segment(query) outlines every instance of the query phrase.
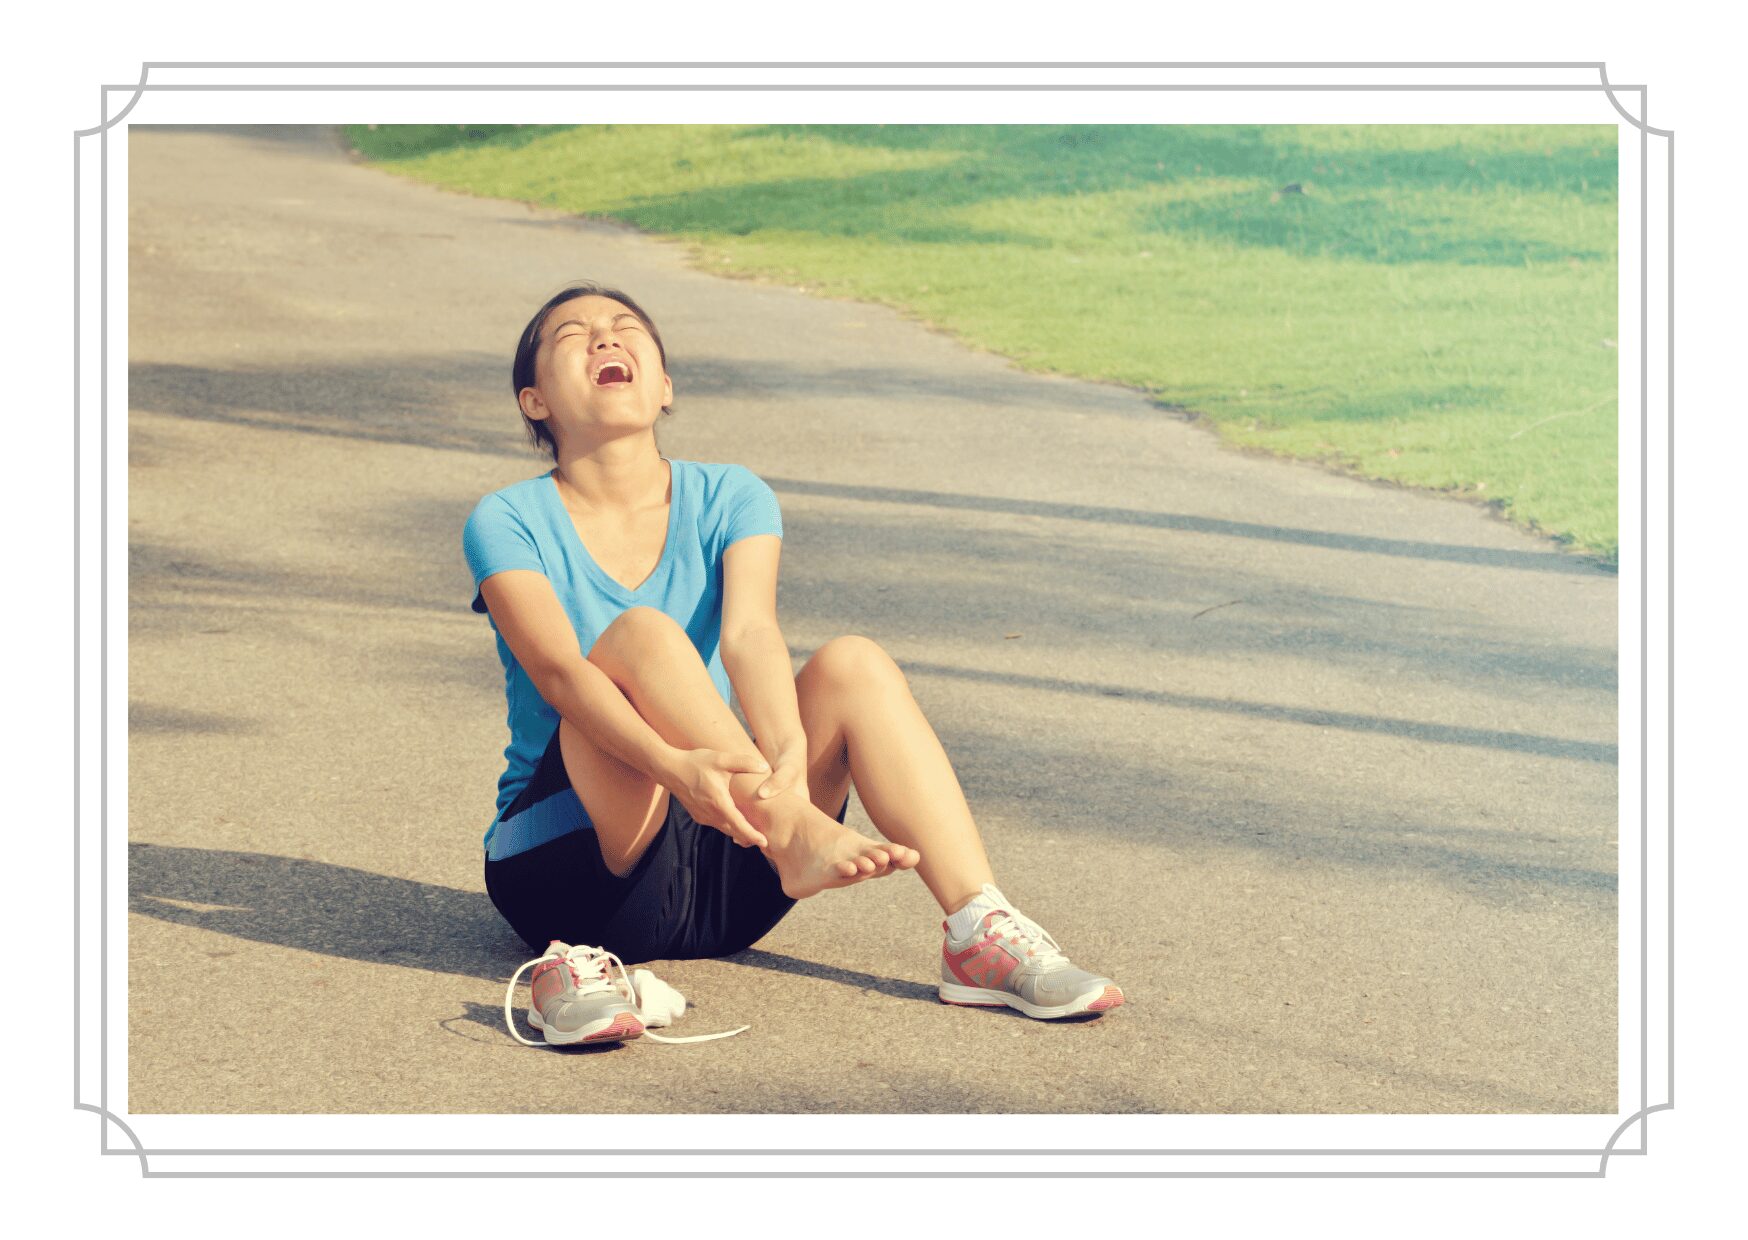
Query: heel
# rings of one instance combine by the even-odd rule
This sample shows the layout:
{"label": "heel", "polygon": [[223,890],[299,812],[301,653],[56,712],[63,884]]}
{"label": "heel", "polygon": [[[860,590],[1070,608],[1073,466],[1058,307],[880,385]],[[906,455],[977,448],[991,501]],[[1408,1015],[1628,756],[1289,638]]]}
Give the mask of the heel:
{"label": "heel", "polygon": [[985,1007],[1003,1007],[1008,1006],[1006,999],[998,992],[944,982],[939,985],[938,996],[942,1003],[960,1006]]}

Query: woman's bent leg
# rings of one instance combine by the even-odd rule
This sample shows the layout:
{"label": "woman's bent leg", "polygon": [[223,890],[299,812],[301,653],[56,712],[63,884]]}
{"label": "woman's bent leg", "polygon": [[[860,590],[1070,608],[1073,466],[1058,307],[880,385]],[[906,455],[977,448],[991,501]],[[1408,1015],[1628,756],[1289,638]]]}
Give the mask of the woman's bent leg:
{"label": "woman's bent leg", "polygon": [[1021,914],[996,886],[977,828],[941,744],[911,694],[901,670],[876,643],[858,636],[826,642],[803,669],[797,681],[798,701],[809,742],[809,781],[816,795],[833,796],[851,778],[875,827],[890,839],[921,851],[919,873],[948,917],[942,953],[940,997],[944,1002],[977,1006],[1007,1006],[1039,1020],[1107,1011],[1124,1003],[1123,993],[1110,978],[1073,966],[1043,929]]}
{"label": "woman's bent leg", "polygon": [[[756,746],[722,698],[691,641],[675,621],[655,609],[639,607],[623,612],[597,641],[587,657],[613,680],[645,721],[670,745],[756,754]],[[765,854],[782,879],[784,891],[795,898],[888,872],[888,866],[908,860],[850,831],[794,793],[760,800],[755,793],[767,776],[749,773],[731,776],[730,791],[743,814],[769,841]],[[584,800],[598,831],[604,860],[616,875],[630,871],[659,830],[671,793],[598,748],[579,731],[560,724],[566,764],[580,796],[591,779],[600,779],[609,790],[601,799],[606,812],[598,818],[591,798]],[[844,861],[854,874],[842,873]]]}
{"label": "woman's bent leg", "polygon": [[817,804],[838,804],[852,780],[869,818],[887,839],[917,849],[923,855],[917,871],[946,913],[957,910],[994,879],[983,845],[960,785],[939,740],[911,693],[901,670],[877,643],[857,635],[832,639],[816,651],[796,679],[803,728],[809,739],[808,779]]}

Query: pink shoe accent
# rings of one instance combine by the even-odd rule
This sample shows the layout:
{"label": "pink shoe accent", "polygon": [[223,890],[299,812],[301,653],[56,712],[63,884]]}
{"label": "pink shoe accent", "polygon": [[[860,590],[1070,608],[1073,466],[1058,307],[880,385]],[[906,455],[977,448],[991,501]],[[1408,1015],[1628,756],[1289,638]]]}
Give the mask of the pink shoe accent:
{"label": "pink shoe accent", "polygon": [[644,1026],[632,1012],[621,1012],[615,1016],[613,1023],[606,1028],[583,1039],[584,1042],[620,1040],[641,1036],[644,1031]]}
{"label": "pink shoe accent", "polygon": [[1106,987],[1100,998],[1092,1002],[1086,1010],[1092,1012],[1098,1012],[1119,1007],[1124,1003],[1124,998],[1119,988],[1114,985]]}
{"label": "pink shoe accent", "polygon": [[548,1001],[565,989],[563,975],[558,971],[562,962],[555,960],[537,966],[531,980],[531,1005],[534,1010],[542,1010]]}
{"label": "pink shoe accent", "polygon": [[959,953],[951,952],[943,943],[943,957],[949,970],[960,984],[987,989],[998,989],[1018,964],[1018,960],[1005,946],[999,936],[990,935]]}

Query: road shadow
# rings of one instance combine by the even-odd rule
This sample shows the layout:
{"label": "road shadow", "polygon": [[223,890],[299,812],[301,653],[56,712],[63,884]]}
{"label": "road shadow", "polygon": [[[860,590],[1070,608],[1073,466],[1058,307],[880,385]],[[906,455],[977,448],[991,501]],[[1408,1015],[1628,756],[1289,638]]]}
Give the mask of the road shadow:
{"label": "road shadow", "polygon": [[529,953],[485,895],[321,862],[260,853],[129,843],[129,911],[160,920],[268,944],[364,962],[386,964],[502,982]]}
{"label": "road shadow", "polygon": [[1020,370],[977,375],[975,382],[954,378],[923,366],[894,367],[887,359],[859,354],[853,345],[833,345],[841,363],[816,364],[792,358],[734,357],[696,350],[670,363],[677,401],[702,398],[754,401],[774,398],[799,399],[810,404],[832,401],[880,402],[898,409],[935,408],[954,402],[973,406],[973,414],[995,405],[1005,410],[1028,409],[1058,414],[1066,408],[1143,421],[1156,420],[1163,415],[1138,390],[1111,384],[1083,384],[1073,391]]}
{"label": "road shadow", "polygon": [[828,981],[863,991],[868,991],[896,998],[939,1003],[935,987],[913,981],[881,976],[820,963],[755,948],[750,948],[723,959],[729,963],[796,976]]}
{"label": "road shadow", "polygon": [[[130,913],[277,946],[359,961],[502,982],[529,956],[528,949],[501,918],[487,895],[316,861],[259,853],[129,843],[128,889]],[[937,1001],[933,987],[753,949],[723,958],[729,962],[908,999]],[[502,1031],[502,1010],[469,1007],[466,1020]]]}
{"label": "road shadow", "polygon": [[379,358],[363,362],[302,363],[286,367],[254,366],[223,367],[134,361],[128,367],[129,411],[161,414],[187,420],[310,436],[536,461],[526,446],[523,430],[508,399],[497,396],[503,359],[476,351],[468,355]]}
{"label": "road shadow", "polygon": [[[481,400],[481,394],[495,390],[498,360],[478,357],[374,359],[370,363],[227,369],[160,363],[135,363],[129,367],[129,409],[188,420],[359,442],[407,446],[524,461],[531,476],[545,463],[527,449],[513,417],[477,413],[502,402]],[[1136,508],[825,481],[766,474],[763,479],[779,493],[916,508],[1026,516],[1254,540],[1384,556],[1520,570],[1607,577],[1615,575],[1591,560],[1557,550],[1512,550],[1275,525]],[[870,368],[803,369],[763,363],[758,381],[749,379],[754,369],[707,357],[675,369],[707,397],[761,389],[819,400],[879,392],[894,401],[911,401],[925,391],[936,402],[955,391],[932,386],[929,375],[887,374],[877,380]],[[1016,382],[1002,397],[1011,404],[1057,405],[1062,398],[1032,383]],[[986,399],[989,393],[963,389],[964,397]],[[453,410],[451,417],[433,419],[432,409]]]}
{"label": "road shadow", "polygon": [[1471,727],[1428,721],[1391,718],[1379,715],[1299,707],[1128,686],[1107,685],[1066,679],[966,668],[908,659],[903,666],[912,672],[969,681],[1048,691],[1121,698],[1176,709],[1218,712],[1262,720],[1403,738],[1422,743],[1487,748],[1542,757],[1563,758],[1618,767],[1618,747],[1613,744],[1530,733]]}
{"label": "road shadow", "polygon": [[829,482],[764,474],[764,480],[778,492],[897,505],[1031,516],[1262,540],[1338,550],[1435,561],[1600,577],[1615,576],[1593,563],[1556,551],[1525,551],[1449,544],[1246,522],[1189,514],[998,496],[989,496]]}
{"label": "road shadow", "polygon": [[[1002,823],[997,848],[1045,838],[1051,844],[1102,836],[1139,848],[1125,878],[1168,883],[1181,858],[1224,855],[1247,867],[1262,863],[1278,873],[1306,864],[1355,881],[1429,885],[1489,906],[1522,909],[1549,898],[1613,917],[1618,901],[1613,802],[1614,770],[1598,764],[1570,780],[1570,798],[1576,806],[1608,804],[1596,817],[1549,807],[1524,791],[1523,779],[1545,780],[1542,755],[1481,750],[1461,759],[1462,778],[1479,791],[1456,805],[1426,796],[1413,784],[1385,788],[1344,778],[1350,763],[1341,736],[1306,738],[1328,756],[1291,780],[1258,783],[1174,758],[1173,752],[1108,748],[1091,768],[1071,764],[1051,737],[1020,735],[942,718],[936,726],[974,813]],[[932,687],[919,678],[919,698],[928,714]]]}
{"label": "road shadow", "polygon": [[[160,613],[182,617],[178,623],[187,631],[218,636],[243,628],[284,630],[284,617],[310,605],[339,604],[388,612],[409,612],[458,617],[465,615],[472,584],[458,551],[462,529],[472,503],[459,501],[419,509],[434,516],[431,529],[454,533],[454,539],[413,558],[405,555],[405,545],[378,536],[376,546],[361,551],[359,563],[378,570],[345,577],[333,571],[272,561],[268,535],[258,534],[248,556],[201,546],[135,537],[128,543],[130,637],[152,627]],[[379,548],[386,545],[399,555],[385,555]]]}

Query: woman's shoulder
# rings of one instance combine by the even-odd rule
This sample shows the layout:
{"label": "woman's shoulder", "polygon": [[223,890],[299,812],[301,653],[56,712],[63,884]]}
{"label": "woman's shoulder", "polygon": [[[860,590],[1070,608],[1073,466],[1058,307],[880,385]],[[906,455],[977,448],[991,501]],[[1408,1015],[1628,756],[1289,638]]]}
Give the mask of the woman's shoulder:
{"label": "woman's shoulder", "polygon": [[551,485],[550,473],[544,472],[533,477],[521,480],[488,493],[480,498],[474,510],[506,507],[519,512],[526,511],[539,500],[541,487]]}
{"label": "woman's shoulder", "polygon": [[751,485],[756,485],[762,481],[751,469],[742,464],[730,462],[707,462],[674,460],[673,464],[691,472],[701,481],[703,489],[707,495],[726,494]]}
{"label": "woman's shoulder", "polygon": [[464,540],[476,539],[494,531],[512,530],[530,533],[543,525],[540,488],[542,484],[550,485],[550,475],[542,474],[498,489],[483,496],[475,503],[465,524]]}

